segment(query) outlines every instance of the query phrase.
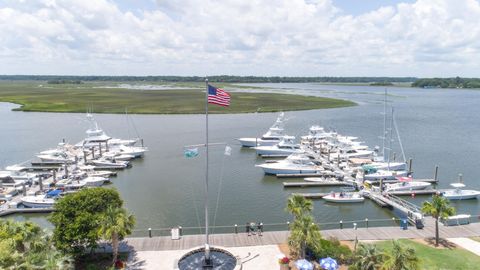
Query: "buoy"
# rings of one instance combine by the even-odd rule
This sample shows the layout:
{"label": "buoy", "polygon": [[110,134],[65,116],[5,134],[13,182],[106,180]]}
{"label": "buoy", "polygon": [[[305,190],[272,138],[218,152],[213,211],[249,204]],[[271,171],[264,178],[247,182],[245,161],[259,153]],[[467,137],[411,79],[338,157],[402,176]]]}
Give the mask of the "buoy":
{"label": "buoy", "polygon": [[415,193],[412,193],[411,196],[413,198],[415,198]]}

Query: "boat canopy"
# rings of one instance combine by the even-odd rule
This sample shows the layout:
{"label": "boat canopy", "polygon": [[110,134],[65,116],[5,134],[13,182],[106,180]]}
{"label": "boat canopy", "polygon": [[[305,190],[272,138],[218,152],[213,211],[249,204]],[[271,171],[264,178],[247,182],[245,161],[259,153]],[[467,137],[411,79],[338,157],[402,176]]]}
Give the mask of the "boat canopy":
{"label": "boat canopy", "polygon": [[57,189],[55,190],[50,191],[47,193],[47,197],[55,197],[59,196],[62,192],[63,191]]}
{"label": "boat canopy", "polygon": [[369,174],[377,172],[377,168],[373,167],[375,166],[367,165],[362,165],[362,168],[366,174]]}
{"label": "boat canopy", "polygon": [[462,188],[466,186],[462,183],[452,183],[449,185],[455,188]]}

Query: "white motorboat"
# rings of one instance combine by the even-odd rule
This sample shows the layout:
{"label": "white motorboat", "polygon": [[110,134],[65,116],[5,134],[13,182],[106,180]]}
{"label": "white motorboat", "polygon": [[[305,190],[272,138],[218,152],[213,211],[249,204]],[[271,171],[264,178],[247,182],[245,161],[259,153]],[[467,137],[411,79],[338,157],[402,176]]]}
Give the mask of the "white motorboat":
{"label": "white motorboat", "polygon": [[17,189],[10,187],[0,187],[0,200],[11,200],[12,197],[18,193]]}
{"label": "white motorboat", "polygon": [[431,186],[431,183],[419,181],[402,181],[402,182],[391,184],[386,184],[386,186],[385,191],[388,192],[401,191],[418,190],[422,190],[427,188]]}
{"label": "white motorboat", "polygon": [[89,176],[108,177],[114,174],[112,171],[104,170],[95,170],[95,166],[88,165],[84,165],[86,166],[82,166],[78,168],[83,171]]}
{"label": "white motorboat", "polygon": [[66,190],[75,190],[83,188],[87,186],[87,182],[86,182],[82,180],[66,179],[61,179],[63,180],[59,180],[56,184],[55,183],[56,187],[62,188]]}
{"label": "white motorboat", "polygon": [[133,146],[140,139],[123,139],[113,138],[107,135],[99,126],[91,113],[87,113],[86,117],[90,123],[90,127],[86,131],[86,138],[75,145],[77,147],[85,147],[83,148],[97,147],[99,142],[106,142],[109,147],[117,147],[122,145],[125,146]]}
{"label": "white motorboat", "polygon": [[25,169],[26,168],[18,165],[13,165],[11,166],[7,166],[5,169],[10,175],[14,180],[18,180],[35,181],[38,177],[38,175],[34,173],[28,173],[24,171]]}
{"label": "white motorboat", "polygon": [[477,199],[480,194],[480,191],[472,190],[465,190],[461,189],[465,187],[466,186],[462,183],[453,183],[449,185],[455,189],[446,190],[442,192],[442,196],[451,200],[458,200],[473,199]]}
{"label": "white motorboat", "polygon": [[53,150],[48,150],[40,152],[40,154],[36,156],[42,160],[42,161],[47,162],[54,162],[67,163],[71,163],[75,162],[75,158],[71,156],[64,151],[59,149],[51,149]]}
{"label": "white motorboat", "polygon": [[257,155],[261,155],[282,156],[287,156],[293,153],[302,153],[303,151],[300,147],[300,145],[294,143],[295,137],[293,136],[284,136],[281,141],[277,144],[272,146],[258,146],[253,148],[256,150]]}
{"label": "white motorboat", "polygon": [[268,146],[271,146],[279,143],[284,136],[283,121],[284,123],[284,113],[282,112],[278,117],[273,125],[269,129],[261,138],[241,138],[237,139],[241,144],[244,147]]}
{"label": "white motorboat", "polygon": [[129,162],[127,161],[115,161],[115,162],[107,160],[103,158],[99,158],[101,159],[93,160],[91,161],[94,165],[99,166],[111,168],[126,168],[129,166]]}
{"label": "white motorboat", "polygon": [[343,203],[359,203],[364,201],[364,197],[358,192],[333,192],[321,198],[328,202]]}
{"label": "white motorboat", "polygon": [[130,161],[129,160],[135,159],[135,156],[130,154],[123,154],[116,152],[108,152],[104,154],[103,153],[103,158],[104,157],[109,160]]}
{"label": "white motorboat", "polygon": [[320,173],[324,171],[324,167],[320,166],[320,162],[311,159],[303,155],[297,155],[293,154],[295,155],[290,155],[287,159],[272,163],[268,163],[257,165],[255,166],[263,169],[265,174],[271,174],[275,175],[280,174],[305,174]]}
{"label": "white motorboat", "polygon": [[377,172],[364,175],[364,180],[378,181],[382,179],[387,180],[393,180],[397,178],[398,177],[407,176],[409,172],[405,171],[401,171],[383,170],[378,170]]}
{"label": "white motorboat", "polygon": [[62,191],[58,190],[52,190],[47,193],[42,195],[30,196],[26,196],[22,198],[21,199],[22,204],[26,207],[33,208],[52,208],[59,196],[61,195]]}
{"label": "white motorboat", "polygon": [[116,152],[121,155],[123,155],[123,158],[128,158],[128,156],[133,156],[136,158],[142,157],[148,150],[146,147],[137,147],[121,145],[118,148],[114,149],[112,149],[112,152]]}
{"label": "white motorboat", "polygon": [[337,134],[333,132],[326,132],[323,127],[322,127],[315,125],[310,127],[308,135],[304,136],[301,137],[302,142],[308,143],[309,142],[316,142],[324,140],[331,138]]}
{"label": "white motorboat", "polygon": [[354,147],[356,146],[349,146],[351,147],[341,149],[340,148],[338,152],[333,152],[330,154],[333,159],[337,159],[339,157],[344,159],[357,158],[372,158],[374,152],[370,150],[363,150],[366,149],[365,146],[360,146]]}
{"label": "white motorboat", "polygon": [[97,187],[101,186],[105,184],[105,182],[109,182],[110,181],[109,178],[101,177],[99,177],[89,176],[85,178],[80,181],[84,181],[86,184],[86,186],[93,186]]}

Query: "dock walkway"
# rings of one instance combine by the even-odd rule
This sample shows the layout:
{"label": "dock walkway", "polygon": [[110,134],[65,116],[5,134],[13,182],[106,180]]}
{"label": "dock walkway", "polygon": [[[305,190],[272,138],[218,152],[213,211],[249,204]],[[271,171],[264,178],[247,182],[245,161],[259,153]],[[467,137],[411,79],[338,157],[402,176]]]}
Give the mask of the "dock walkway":
{"label": "dock walkway", "polygon": [[[435,233],[435,228],[434,219],[430,217],[425,217],[425,227],[422,229],[417,229],[410,227],[406,230],[402,230],[399,226],[360,228],[356,230],[352,229],[344,229],[322,230],[321,233],[324,238],[335,237],[340,240],[371,240],[382,240],[414,238],[427,238],[434,237]],[[133,249],[138,251],[157,250],[173,250],[188,249],[200,246],[204,244],[204,235],[186,235],[177,240],[172,240],[167,236],[147,238],[127,238],[122,243],[122,250],[129,249]],[[257,234],[249,236],[245,233],[216,234],[210,235],[210,241],[211,245],[227,247],[233,247],[263,245],[273,245],[286,243],[289,235],[289,231],[270,231],[268,232],[263,232],[261,236]],[[457,226],[444,226],[440,223],[440,236],[443,238],[451,238],[480,236],[480,223],[470,223],[472,224]]]}

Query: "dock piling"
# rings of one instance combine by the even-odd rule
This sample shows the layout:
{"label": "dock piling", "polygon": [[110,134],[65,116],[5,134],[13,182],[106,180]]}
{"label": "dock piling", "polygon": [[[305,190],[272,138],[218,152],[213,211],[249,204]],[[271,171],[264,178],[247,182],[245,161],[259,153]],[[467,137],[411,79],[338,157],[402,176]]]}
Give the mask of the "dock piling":
{"label": "dock piling", "polygon": [[395,163],[396,159],[396,152],[394,152],[393,155],[393,160]]}
{"label": "dock piling", "polygon": [[438,171],[439,167],[437,164],[435,167],[434,178],[435,182],[439,181],[438,180]]}
{"label": "dock piling", "polygon": [[341,220],[339,221],[340,229],[343,229],[343,221]]}
{"label": "dock piling", "polygon": [[368,218],[365,218],[366,229],[367,227],[367,230],[369,226],[368,219]]}
{"label": "dock piling", "polygon": [[22,190],[23,196],[26,196],[27,194],[25,181],[24,183],[23,181],[22,186]]}
{"label": "dock piling", "polygon": [[43,176],[40,175],[39,178],[39,185],[40,191],[43,191]]}
{"label": "dock piling", "polygon": [[458,181],[459,183],[463,183],[463,175],[464,174],[460,173],[458,175]]}
{"label": "dock piling", "polygon": [[409,163],[409,167],[408,174],[411,175],[413,171],[412,170],[413,159],[411,158],[409,158],[408,165]]}
{"label": "dock piling", "polygon": [[148,229],[149,238],[152,238],[152,230],[153,229],[149,228]]}
{"label": "dock piling", "polygon": [[238,234],[238,226],[236,223],[234,226],[234,230],[235,234]]}

